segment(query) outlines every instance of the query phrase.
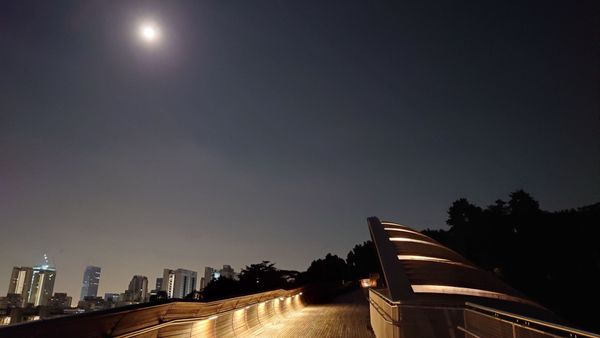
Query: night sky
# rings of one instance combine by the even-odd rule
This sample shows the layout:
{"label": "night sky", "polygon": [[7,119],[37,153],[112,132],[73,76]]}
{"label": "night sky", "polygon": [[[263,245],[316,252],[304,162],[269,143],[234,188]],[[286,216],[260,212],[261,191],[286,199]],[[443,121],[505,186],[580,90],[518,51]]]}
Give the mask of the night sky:
{"label": "night sky", "polygon": [[[481,2],[459,3],[452,1],[401,3],[334,1],[95,1],[13,1],[0,1],[0,225],[2,241],[0,260],[0,294],[5,295],[12,265],[34,266],[46,252],[58,269],[55,291],[66,291],[78,300],[83,270],[88,263],[103,267],[99,292],[124,292],[133,274],[148,275],[151,288],[164,267],[203,271],[204,267],[231,264],[235,269],[264,260],[274,261],[279,268],[305,270],[312,260],[331,252],[344,257],[354,245],[369,238],[366,217],[375,215],[420,229],[445,227],[446,212],[452,201],[462,196],[484,206],[522,187],[550,211],[600,202],[600,6],[598,1]],[[161,29],[161,40],[150,46],[136,36],[140,23],[152,19]]]}

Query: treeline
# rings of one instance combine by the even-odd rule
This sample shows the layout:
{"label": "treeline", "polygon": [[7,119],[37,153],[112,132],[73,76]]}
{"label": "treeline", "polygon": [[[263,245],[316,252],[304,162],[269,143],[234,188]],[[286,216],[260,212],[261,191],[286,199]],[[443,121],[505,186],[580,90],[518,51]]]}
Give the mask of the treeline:
{"label": "treeline", "polygon": [[508,201],[498,200],[493,204],[484,208],[476,205],[463,198],[454,202],[448,211],[447,230],[425,230],[424,233],[453,249],[481,267],[494,273],[509,284],[555,312],[574,324],[596,331],[600,330],[600,325],[597,319],[597,311],[593,310],[600,301],[600,203],[581,208],[552,212],[542,210],[536,200],[522,189],[510,194]]}
{"label": "treeline", "polygon": [[346,290],[357,286],[358,279],[369,277],[370,273],[378,272],[382,275],[376,251],[371,240],[355,246],[348,254],[346,260],[336,255],[328,254],[323,258],[313,261],[307,271],[303,272],[288,270],[281,270],[275,267],[274,263],[267,261],[247,266],[241,270],[238,281],[222,277],[209,283],[201,294],[201,299],[207,301],[216,300],[277,289],[292,289],[300,286],[304,287],[304,299],[310,302],[325,302],[335,295]]}

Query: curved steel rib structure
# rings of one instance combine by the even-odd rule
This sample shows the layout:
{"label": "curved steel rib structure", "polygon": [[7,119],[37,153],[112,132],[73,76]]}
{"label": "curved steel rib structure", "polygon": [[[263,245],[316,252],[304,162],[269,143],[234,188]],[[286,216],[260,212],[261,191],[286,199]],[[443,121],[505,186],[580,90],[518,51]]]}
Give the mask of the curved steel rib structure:
{"label": "curved steel rib structure", "polygon": [[[501,338],[530,337],[549,337],[561,330],[562,334],[569,334],[574,337],[600,337],[580,330],[570,329],[562,324],[562,320],[545,308],[509,286],[491,273],[481,269],[454,251],[423,234],[404,225],[371,217],[368,221],[369,229],[379,257],[384,275],[382,288],[369,290],[370,312],[371,325],[377,337],[497,337]],[[535,329],[529,324],[538,323]],[[547,328],[545,332],[539,328]]]}

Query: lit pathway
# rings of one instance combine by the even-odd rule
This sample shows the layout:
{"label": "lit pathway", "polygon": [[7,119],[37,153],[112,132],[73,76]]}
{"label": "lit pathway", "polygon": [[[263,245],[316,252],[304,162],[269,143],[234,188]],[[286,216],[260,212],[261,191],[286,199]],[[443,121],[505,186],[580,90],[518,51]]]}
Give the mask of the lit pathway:
{"label": "lit pathway", "polygon": [[369,306],[362,289],[340,296],[331,303],[323,305],[313,305],[305,307],[304,309],[295,313],[290,313],[288,317],[275,324],[270,324],[266,325],[263,331],[257,334],[257,336],[264,337],[358,337],[375,337],[370,329],[369,316]]}

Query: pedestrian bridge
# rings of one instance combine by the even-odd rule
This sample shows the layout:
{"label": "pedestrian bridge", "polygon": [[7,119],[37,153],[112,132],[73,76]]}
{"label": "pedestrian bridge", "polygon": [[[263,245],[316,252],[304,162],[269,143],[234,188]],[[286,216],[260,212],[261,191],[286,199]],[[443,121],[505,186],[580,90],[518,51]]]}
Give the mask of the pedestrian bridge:
{"label": "pedestrian bridge", "polygon": [[0,337],[119,337],[123,338],[178,337],[324,337],[463,338],[548,338],[552,337],[587,338],[600,338],[599,335],[573,328],[545,308],[507,285],[490,273],[479,268],[455,252],[421,233],[406,226],[372,217],[368,219],[368,226],[379,257],[383,273],[375,287],[356,290],[337,297],[331,303],[323,305],[308,305],[303,301],[303,289],[273,291],[212,302],[172,300],[158,304],[142,304],[108,310],[18,324],[0,328]]}
{"label": "pedestrian bridge", "polygon": [[376,337],[417,337],[421,338],[450,337],[480,338],[495,337],[500,338],[585,337],[600,338],[599,335],[572,328],[547,309],[510,287],[491,273],[479,268],[457,253],[418,231],[394,222],[382,221],[372,216],[368,221],[369,229],[379,257],[384,276],[377,288],[369,289],[370,322]]}
{"label": "pedestrian bridge", "polygon": [[158,304],[141,304],[106,310],[12,325],[0,328],[0,337],[76,337],[80,338],[105,337],[131,338],[136,337],[237,337],[260,335],[267,325],[278,324],[292,313],[304,309],[301,289],[294,290],[277,290],[246,296],[211,302],[205,302],[174,300]]}

